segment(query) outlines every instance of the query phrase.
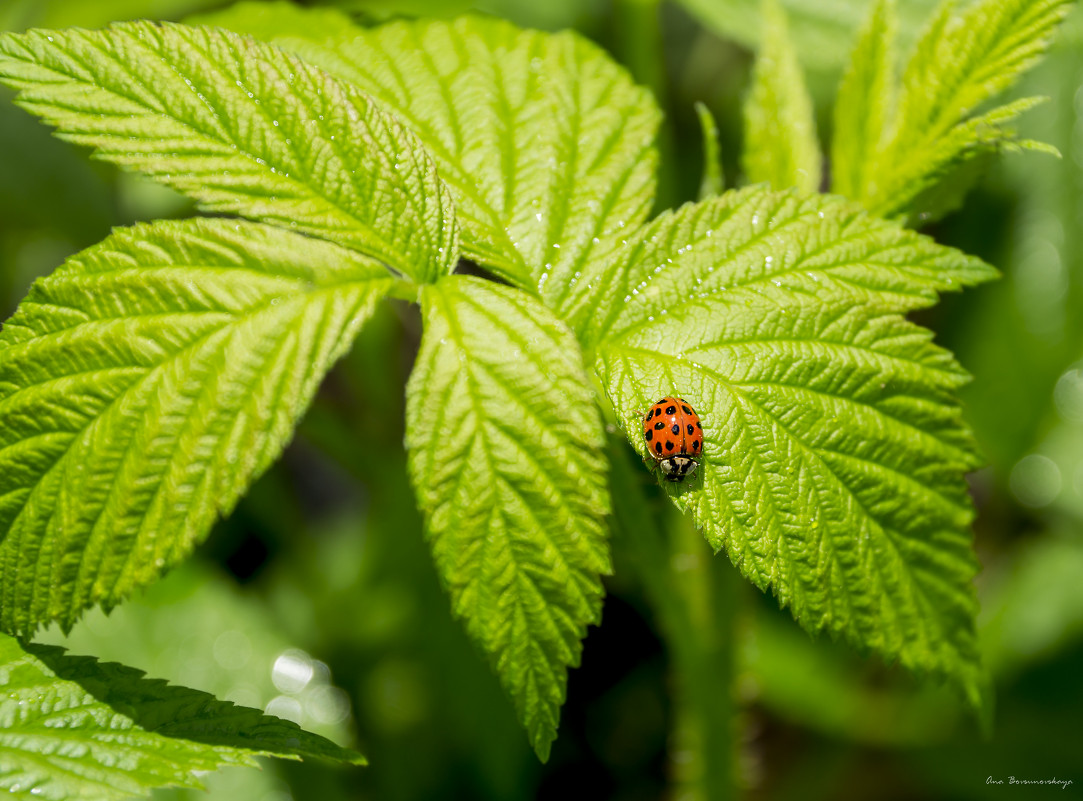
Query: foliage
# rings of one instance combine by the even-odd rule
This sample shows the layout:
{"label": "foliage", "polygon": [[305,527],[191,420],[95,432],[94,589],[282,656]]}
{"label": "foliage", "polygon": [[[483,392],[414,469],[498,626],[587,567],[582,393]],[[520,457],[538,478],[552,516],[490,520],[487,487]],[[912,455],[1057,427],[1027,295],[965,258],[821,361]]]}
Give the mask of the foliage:
{"label": "foliage", "polygon": [[407,392],[406,430],[411,472],[421,508],[426,513],[435,561],[450,591],[454,613],[466,619],[468,631],[490,653],[541,758],[545,759],[556,731],[568,665],[577,666],[587,623],[599,623],[603,590],[598,576],[611,571],[603,517],[608,510],[607,488],[597,454],[604,442],[598,411],[572,335],[546,307],[528,295],[478,279],[451,277],[423,290],[421,300],[425,332]]}
{"label": "foliage", "polygon": [[[40,281],[0,333],[0,629],[27,637],[52,620],[69,629],[88,606],[111,607],[182,560],[280,454],[328,370],[347,352],[383,296],[420,303],[424,335],[404,403],[408,467],[437,570],[467,631],[489,657],[540,759],[548,759],[571,666],[579,665],[587,624],[599,622],[603,575],[612,572],[606,514],[631,500],[609,497],[603,418],[615,423],[652,469],[639,432],[642,409],[664,394],[683,395],[703,418],[705,448],[696,479],[664,488],[675,505],[759,588],[771,591],[805,630],[832,634],[918,673],[946,678],[985,716],[991,701],[978,647],[970,500],[962,474],[981,463],[955,394],[968,378],[953,356],[904,315],[995,274],[984,262],[902,228],[948,209],[959,193],[944,182],[981,152],[1035,146],[1006,127],[1032,100],[980,112],[1047,48],[1067,2],[979,2],[959,13],[945,3],[896,79],[894,4],[881,0],[862,30],[836,106],[833,187],[851,200],[817,194],[822,166],[811,103],[780,6],[768,4],[766,32],[747,102],[746,177],[771,184],[722,193],[713,122],[701,113],[708,162],[700,201],[647,220],[654,199],[659,107],[601,50],[573,33],[546,34],[479,17],[359,27],[337,11],[245,3],[201,20],[232,29],[126,22],[101,31],[41,31],[0,37],[0,80],[18,90],[18,103],[100,157],[183,192],[216,217],[122,228]],[[461,254],[501,280],[455,275]]]}
{"label": "foliage", "polygon": [[1072,6],[1070,0],[981,0],[959,12],[952,3],[943,3],[922,34],[899,80],[895,78],[893,61],[894,1],[880,0],[862,34],[836,104],[836,128],[843,136],[834,152],[840,177],[832,187],[862,201],[872,212],[888,217],[903,215],[912,221],[933,219],[958,204],[957,189],[946,182],[968,161],[987,151],[1033,149],[1056,153],[1045,145],[1016,137],[1008,124],[1040,101],[1036,98],[1025,98],[976,114],[981,105],[1009,87],[1047,49],[1056,28]]}
{"label": "foliage", "polygon": [[753,73],[753,85],[745,106],[745,145],[743,153],[743,166],[748,179],[753,182],[767,182],[778,190],[794,186],[808,192],[818,191],[821,183],[821,157],[813,117],[812,102],[807,93],[800,67],[790,39],[785,17],[776,1],[765,3],[764,35]]}
{"label": "foliage", "polygon": [[144,678],[141,672],[113,663],[100,663],[89,657],[71,657],[55,646],[23,645],[13,638],[0,634],[0,688],[5,693],[0,703],[0,740],[4,753],[0,784],[9,793],[51,799],[120,799],[165,786],[200,787],[199,774],[225,765],[254,765],[257,754],[294,758],[316,756],[362,764],[364,759],[288,722],[216,699],[208,694]]}

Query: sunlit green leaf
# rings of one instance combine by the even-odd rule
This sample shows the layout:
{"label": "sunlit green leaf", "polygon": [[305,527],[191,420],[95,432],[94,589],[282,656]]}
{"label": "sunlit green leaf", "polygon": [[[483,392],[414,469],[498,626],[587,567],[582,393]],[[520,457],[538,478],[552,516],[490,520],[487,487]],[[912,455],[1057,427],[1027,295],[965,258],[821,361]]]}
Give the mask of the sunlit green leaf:
{"label": "sunlit green leaf", "polygon": [[859,36],[841,83],[835,104],[831,167],[832,191],[850,197],[859,198],[867,186],[875,186],[878,177],[864,172],[872,167],[889,124],[893,117],[897,90],[895,41],[897,24],[895,0],[876,0],[871,13]]}
{"label": "sunlit green leaf", "polygon": [[392,280],[379,263],[338,246],[260,224],[219,219],[156,224],[121,230],[39,282],[0,333],[0,622],[8,632],[31,633],[42,622],[55,620],[67,627],[92,603],[110,607],[184,557],[278,455],[325,372],[344,351]]}
{"label": "sunlit green leaf", "polygon": [[311,756],[364,765],[364,758],[287,721],[264,715],[259,711],[220,701],[208,694],[144,677],[142,671],[85,657],[70,656],[56,646],[22,645],[12,637],[0,634],[0,787],[16,798],[117,800],[147,794],[156,787],[200,787],[199,775],[229,765],[256,765],[255,756],[273,756],[296,759]]}
{"label": "sunlit green leaf", "polygon": [[[781,5],[791,22],[792,36],[802,63],[812,70],[836,70],[844,66],[848,47],[863,17],[868,11],[870,0],[780,0]],[[709,29],[724,37],[736,40],[753,49],[761,42],[762,26],[762,0],[678,0],[681,4]],[[939,0],[899,0],[900,32],[906,45],[915,40],[924,22]]]}
{"label": "sunlit green leaf", "polygon": [[194,198],[208,211],[234,213],[306,232],[364,252],[398,272],[426,281],[449,271],[457,259],[457,230],[448,193],[416,139],[374,105],[368,96],[282,51],[226,32],[168,24],[124,23],[103,31],[38,31],[0,36],[0,81],[19,90],[18,103],[57,128],[65,139],[95,148],[96,156],[142,172]]}
{"label": "sunlit green leaf", "polygon": [[687,399],[701,416],[705,441],[699,477],[667,488],[677,504],[691,513],[715,549],[723,549],[753,583],[774,593],[809,631],[826,630],[915,670],[951,677],[976,707],[985,704],[974,626],[976,607],[972,581],[977,565],[968,528],[972,513],[963,473],[979,464],[954,392],[967,378],[949,354],[930,342],[930,333],[906,320],[903,313],[935,302],[937,292],[990,278],[993,271],[982,263],[861,212],[836,198],[751,190],[728,194],[660,217],[627,246],[627,294],[599,333],[596,367],[620,421],[640,453],[650,460],[640,434],[642,411],[658,398],[671,393]]}
{"label": "sunlit green leaf", "polygon": [[489,655],[540,757],[546,760],[564,699],[567,667],[578,665],[587,623],[598,623],[603,591],[599,576],[611,570],[603,520],[609,506],[603,459],[599,456],[604,440],[600,418],[575,338],[566,327],[535,299],[519,291],[474,278],[449,277],[422,291],[424,337],[407,393],[407,441],[412,479],[421,505],[439,572],[451,593],[454,612]]}
{"label": "sunlit green leaf", "polygon": [[742,162],[750,182],[767,182],[777,189],[785,189],[793,186],[806,191],[817,191],[820,185],[821,173],[821,156],[817,139],[811,99],[808,94],[801,69],[789,38],[786,19],[776,0],[769,0],[765,5],[765,32],[753,72],[753,85],[744,106],[745,126],[745,140]]}
{"label": "sunlit green leaf", "polygon": [[[858,169],[862,183],[851,188],[851,196],[862,201],[871,211],[884,216],[904,215],[912,221],[930,219],[932,212],[920,198],[971,158],[998,149],[1045,149],[1049,147],[1017,138],[1009,124],[1039,100],[1026,98],[976,114],[982,105],[1008,88],[1046,52],[1057,28],[1072,5],[1072,0],[981,0],[959,11],[953,3],[944,1],[917,44],[902,77],[894,119],[889,119],[878,152],[864,151],[865,162]],[[939,208],[951,207],[941,202]]]}
{"label": "sunlit green leaf", "polygon": [[205,20],[265,37],[366,92],[412,127],[439,165],[441,176],[451,189],[463,230],[463,252],[518,285],[532,289],[578,331],[582,302],[596,287],[578,279],[588,262],[602,258],[626,231],[645,218],[653,202],[657,156],[653,141],[660,114],[648,91],[638,85],[600,49],[573,33],[551,34],[522,30],[500,20],[468,17],[451,22],[399,22],[367,30],[343,22],[327,26],[322,37],[313,35],[309,13],[285,4],[242,4]]}

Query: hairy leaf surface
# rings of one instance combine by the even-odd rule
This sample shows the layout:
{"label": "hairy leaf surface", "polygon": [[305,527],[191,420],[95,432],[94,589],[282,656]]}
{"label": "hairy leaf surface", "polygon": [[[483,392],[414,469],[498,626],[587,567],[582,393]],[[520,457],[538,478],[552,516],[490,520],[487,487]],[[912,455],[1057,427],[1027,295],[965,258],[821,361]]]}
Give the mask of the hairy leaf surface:
{"label": "hairy leaf surface", "polygon": [[821,157],[814,121],[812,104],[797,57],[790,40],[786,18],[776,0],[765,2],[765,32],[753,72],[753,86],[744,106],[745,140],[742,162],[748,178],[752,183],[767,182],[777,189],[795,187],[807,191],[819,191],[821,176]]}
{"label": "hairy leaf surface", "polygon": [[907,321],[901,313],[934,303],[937,291],[990,278],[993,271],[978,261],[867,215],[836,198],[750,189],[663,215],[628,246],[625,261],[635,288],[608,324],[596,349],[596,368],[622,423],[639,452],[647,454],[639,434],[642,411],[657,398],[672,393],[687,399],[701,415],[704,434],[703,460],[697,480],[668,488],[678,506],[691,512],[714,548],[723,549],[755,585],[772,590],[807,630],[826,630],[914,669],[951,677],[980,706],[982,676],[975,644],[973,577],[977,567],[968,527],[972,515],[963,474],[977,465],[972,437],[962,421],[955,391],[967,378],[948,353],[931,344],[930,333]]}
{"label": "hairy leaf surface", "polygon": [[362,765],[365,759],[288,721],[263,715],[259,710],[234,705],[202,692],[145,678],[141,671],[87,657],[70,656],[57,646],[23,645],[13,638],[0,634],[0,787],[16,798],[117,800],[147,794],[154,788],[174,786],[200,788],[199,774],[233,765],[256,765],[255,756],[273,756],[296,759],[314,756]]}
{"label": "hairy leaf surface", "polygon": [[95,148],[97,156],[146,174],[198,200],[205,210],[236,214],[304,231],[376,257],[393,270],[425,282],[450,271],[457,259],[457,229],[448,192],[415,137],[373,104],[367,95],[276,48],[220,30],[141,22],[119,24],[102,31],[38,31],[0,36],[0,81],[19,90],[18,103],[58,129],[63,138]]}
{"label": "hairy leaf surface", "polygon": [[547,308],[523,292],[475,278],[449,277],[422,291],[424,337],[407,393],[407,439],[411,471],[439,571],[451,593],[453,609],[490,657],[540,757],[546,760],[564,698],[567,667],[578,665],[586,624],[599,621],[603,590],[599,576],[611,570],[603,520],[609,506],[602,460],[597,456],[605,441],[594,397],[573,335]]}
{"label": "hairy leaf surface", "polygon": [[606,254],[625,231],[646,218],[653,201],[657,155],[653,142],[660,114],[647,89],[633,85],[628,75],[597,47],[572,33],[549,34],[519,29],[501,20],[468,17],[449,22],[397,22],[370,30],[360,29],[343,18],[315,37],[307,14],[285,4],[240,4],[233,10],[203,19],[265,37],[369,93],[413,128],[439,165],[441,177],[450,186],[463,227],[463,252],[516,284],[533,289],[576,330],[583,321],[574,312],[582,298],[598,288],[581,278],[586,264]]}
{"label": "hairy leaf surface", "polygon": [[952,2],[944,2],[928,24],[903,73],[898,93],[897,112],[888,124],[878,152],[850,153],[847,159],[865,158],[865,163],[849,168],[861,174],[862,182],[850,194],[881,216],[905,215],[910,219],[928,219],[933,206],[948,207],[923,196],[973,157],[998,149],[1052,149],[1037,143],[1017,139],[1009,124],[1039,100],[1030,97],[976,114],[979,107],[1009,87],[1046,52],[1058,26],[1071,7],[1072,0],[980,0],[960,11]]}
{"label": "hairy leaf surface", "polygon": [[278,456],[326,370],[345,350],[392,279],[379,263],[336,245],[260,224],[218,219],[155,224],[122,230],[74,258],[36,286],[0,334],[0,543],[0,625],[4,631],[29,634],[41,623],[55,619],[67,628],[89,604],[110,607],[189,553],[219,515],[229,512],[248,484]]}

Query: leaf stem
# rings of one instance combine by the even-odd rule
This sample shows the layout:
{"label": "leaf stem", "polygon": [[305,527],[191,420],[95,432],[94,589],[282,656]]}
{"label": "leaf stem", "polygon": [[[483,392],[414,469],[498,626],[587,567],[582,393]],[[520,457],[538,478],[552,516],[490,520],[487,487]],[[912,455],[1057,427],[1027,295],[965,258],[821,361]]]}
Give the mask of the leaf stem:
{"label": "leaf stem", "polygon": [[611,443],[611,491],[615,499],[616,535],[630,554],[658,620],[659,629],[667,645],[673,671],[675,722],[671,755],[675,797],[681,801],[730,801],[737,797],[734,686],[735,619],[739,603],[740,581],[725,555],[712,555],[709,547],[689,519],[667,504],[663,525],[659,525],[644,495],[645,483],[637,480],[623,443]]}
{"label": "leaf stem", "polygon": [[681,791],[679,797],[688,800],[719,801],[736,798],[736,737],[734,693],[735,622],[739,599],[740,582],[734,568],[724,554],[715,555],[687,517],[671,506],[668,510],[670,546],[669,574],[672,586],[689,620],[687,639],[672,645],[676,677],[676,740],[674,750],[674,774]]}

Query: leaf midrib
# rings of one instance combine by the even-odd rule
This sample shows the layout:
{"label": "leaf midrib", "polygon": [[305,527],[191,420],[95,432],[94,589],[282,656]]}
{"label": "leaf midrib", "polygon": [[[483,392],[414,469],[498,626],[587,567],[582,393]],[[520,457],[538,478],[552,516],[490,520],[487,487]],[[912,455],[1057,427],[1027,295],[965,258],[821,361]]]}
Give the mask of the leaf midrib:
{"label": "leaf midrib", "polygon": [[[489,474],[511,492],[524,501],[523,506],[533,518],[533,513],[521,492],[498,471],[494,469],[491,454],[491,445],[485,432],[485,424],[490,424],[508,434],[496,421],[487,422],[489,417],[483,413],[477,389],[478,382],[472,371],[481,364],[468,361],[464,369],[466,384],[476,422],[474,435],[480,440]],[[541,464],[526,449],[519,447],[519,452],[532,461],[539,469],[540,474],[546,477],[549,485],[560,499],[560,506],[569,519],[574,520],[577,515],[567,499],[567,494],[551,476],[550,472],[541,468]],[[448,322],[449,333],[461,352],[469,353],[462,328],[456,315],[441,294],[441,302],[445,318]],[[581,568],[573,566],[566,561],[564,550],[548,536],[544,526],[538,521],[537,532],[546,538],[561,566],[569,575],[581,572]],[[456,293],[459,300],[496,323],[500,323],[505,333],[515,336],[515,332],[497,319],[489,316],[484,308],[465,293]],[[525,574],[516,560],[516,575]],[[589,599],[582,595],[583,603],[589,607]],[[519,407],[533,413],[522,403]],[[509,436],[510,440],[518,446],[514,437]],[[527,574],[527,579],[534,583]],[[507,393],[513,397],[514,393]]]}

